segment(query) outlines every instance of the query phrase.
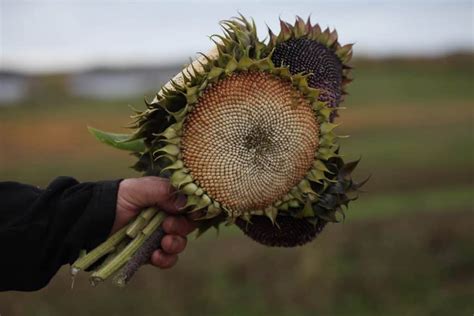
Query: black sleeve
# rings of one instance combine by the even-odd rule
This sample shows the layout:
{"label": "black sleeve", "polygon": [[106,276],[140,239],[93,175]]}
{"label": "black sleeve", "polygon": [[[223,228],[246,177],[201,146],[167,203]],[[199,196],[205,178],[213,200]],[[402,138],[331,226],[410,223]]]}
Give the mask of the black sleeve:
{"label": "black sleeve", "polygon": [[0,291],[11,290],[33,291],[45,286],[63,264],[72,263],[78,256],[81,249],[90,250],[105,240],[111,229],[115,216],[116,201],[119,181],[112,181],[81,183],[70,177],[58,177],[44,190],[28,185],[12,182],[0,182]]}

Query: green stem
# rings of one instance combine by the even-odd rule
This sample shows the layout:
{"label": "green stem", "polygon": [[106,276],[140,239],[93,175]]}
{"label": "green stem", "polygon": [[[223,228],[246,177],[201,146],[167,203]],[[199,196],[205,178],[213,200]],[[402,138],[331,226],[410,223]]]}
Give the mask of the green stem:
{"label": "green stem", "polygon": [[148,223],[151,219],[158,211],[159,210],[155,207],[150,207],[150,208],[143,210],[140,214],[132,223],[127,230],[126,233],[130,238],[135,238],[139,233]]}
{"label": "green stem", "polygon": [[152,219],[132,241],[116,256],[106,265],[104,265],[99,269],[92,274],[90,278],[92,284],[94,285],[100,282],[105,280],[113,274],[125,264],[141,246],[156,229],[160,226],[166,216],[165,212],[158,212]]}
{"label": "green stem", "polygon": [[81,257],[74,262],[71,267],[71,274],[74,276],[80,271],[88,268],[98,260],[107,254],[114,251],[117,244],[121,242],[126,236],[127,225],[115,233],[104,242],[97,247],[89,253]]}
{"label": "green stem", "polygon": [[107,256],[103,262],[100,266],[99,269],[104,266],[106,265],[114,259],[128,244],[131,240],[128,238],[124,238],[115,248],[115,250],[107,255]]}

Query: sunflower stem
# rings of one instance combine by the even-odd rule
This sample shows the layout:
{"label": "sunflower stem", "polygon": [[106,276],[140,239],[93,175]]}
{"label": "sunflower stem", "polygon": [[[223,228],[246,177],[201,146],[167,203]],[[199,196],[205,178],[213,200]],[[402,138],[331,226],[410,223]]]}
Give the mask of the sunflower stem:
{"label": "sunflower stem", "polygon": [[160,247],[161,241],[165,233],[161,226],[154,231],[151,235],[142,245],[136,252],[132,257],[120,270],[113,278],[113,283],[118,286],[121,287],[125,286],[131,279],[141,266],[149,262],[152,254],[156,250]]}
{"label": "sunflower stem", "polygon": [[135,238],[139,233],[148,223],[151,219],[158,211],[159,210],[155,207],[150,207],[150,208],[143,210],[135,220],[131,223],[126,232],[127,236],[131,238]]}
{"label": "sunflower stem", "polygon": [[124,238],[115,248],[115,250],[107,255],[107,256],[101,265],[100,265],[98,269],[106,265],[118,255],[127,245],[130,241],[130,239],[128,238]]}
{"label": "sunflower stem", "polygon": [[101,267],[91,275],[90,280],[93,285],[105,280],[113,274],[125,264],[126,264],[135,253],[150,236],[161,224],[166,216],[165,212],[158,212],[151,220],[132,241],[109,262]]}
{"label": "sunflower stem", "polygon": [[127,225],[118,231],[97,247],[89,253],[81,257],[74,262],[71,267],[71,274],[74,276],[80,271],[87,269],[105,255],[114,251],[117,244],[121,242],[126,236]]}

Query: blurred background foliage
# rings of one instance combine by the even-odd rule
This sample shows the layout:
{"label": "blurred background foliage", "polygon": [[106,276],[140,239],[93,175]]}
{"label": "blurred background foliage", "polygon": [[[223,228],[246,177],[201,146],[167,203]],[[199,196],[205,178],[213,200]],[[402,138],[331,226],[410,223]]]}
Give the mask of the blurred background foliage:
{"label": "blurred background foliage", "polygon": [[[359,58],[354,61],[353,81],[341,113],[339,133],[351,136],[341,141],[343,154],[349,159],[363,158],[355,178],[371,177],[359,199],[351,205],[344,224],[330,224],[316,241],[307,246],[293,249],[272,249],[256,244],[232,227],[222,229],[218,239],[212,231],[200,239],[190,238],[190,245],[174,269],[162,272],[146,266],[126,289],[119,289],[107,284],[91,289],[84,274],[78,277],[73,290],[69,290],[71,282],[67,267],[61,270],[46,289],[33,293],[0,293],[0,312],[2,316],[21,315],[339,315],[469,315],[473,313],[474,281],[474,250],[472,246],[473,200],[473,155],[474,55],[469,52],[436,56]],[[4,97],[7,83],[17,82],[16,92],[0,101],[0,179],[24,182],[44,187],[57,175],[71,175],[83,182],[139,176],[129,168],[135,158],[96,142],[86,129],[88,125],[107,130],[124,132],[131,111],[126,105],[143,108],[143,95],[151,98],[163,82],[170,78],[180,65],[142,68],[98,69],[86,73],[66,72],[27,75],[2,71]],[[146,92],[131,91],[126,95],[112,94],[107,97],[89,86],[101,86],[107,91],[118,90],[146,77]]]}

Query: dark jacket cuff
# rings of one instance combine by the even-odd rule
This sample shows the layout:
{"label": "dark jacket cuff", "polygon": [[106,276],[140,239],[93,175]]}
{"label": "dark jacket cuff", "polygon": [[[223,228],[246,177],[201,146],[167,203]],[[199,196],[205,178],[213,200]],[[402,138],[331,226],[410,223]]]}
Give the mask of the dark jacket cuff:
{"label": "dark jacket cuff", "polygon": [[118,190],[121,180],[115,180],[111,181],[101,181],[95,183],[92,195],[87,207],[76,226],[77,230],[75,241],[82,241],[82,245],[78,245],[75,247],[71,247],[76,250],[69,259],[69,263],[73,263],[77,259],[80,250],[84,249],[88,252],[96,247],[106,240],[110,234],[116,215],[116,207]]}

